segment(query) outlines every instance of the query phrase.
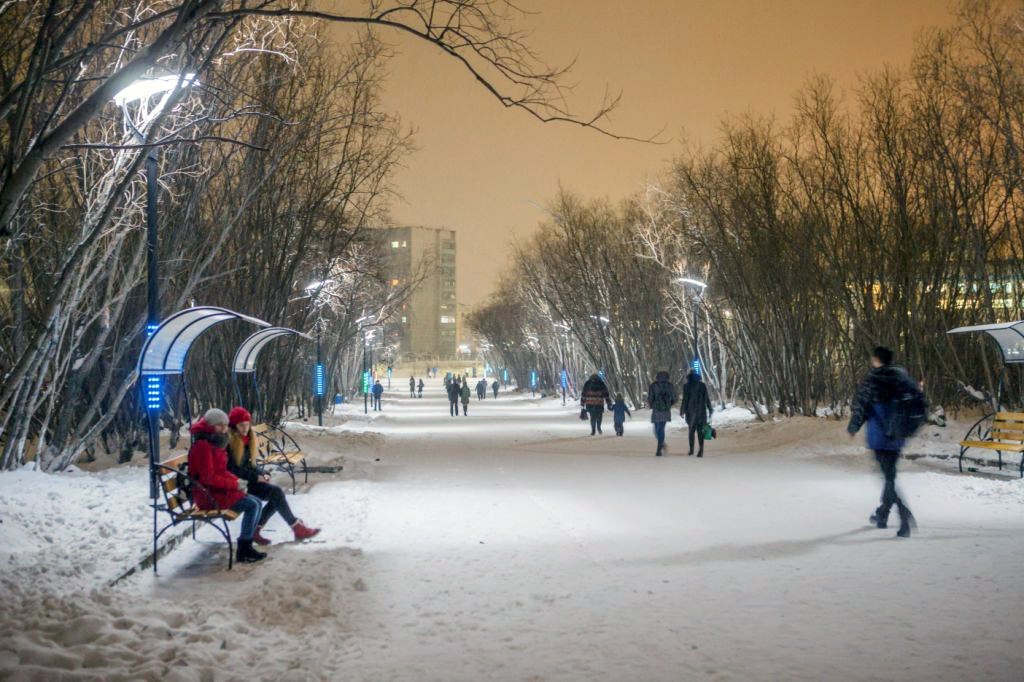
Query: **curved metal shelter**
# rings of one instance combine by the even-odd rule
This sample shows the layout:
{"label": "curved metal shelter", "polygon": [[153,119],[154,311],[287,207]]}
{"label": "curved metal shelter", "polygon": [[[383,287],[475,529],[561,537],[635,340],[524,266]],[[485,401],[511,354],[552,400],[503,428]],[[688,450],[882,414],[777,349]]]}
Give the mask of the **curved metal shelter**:
{"label": "curved metal shelter", "polygon": [[263,348],[273,340],[287,336],[297,336],[311,341],[314,339],[306,334],[290,328],[280,327],[268,327],[257,331],[246,339],[239,347],[234,357],[232,365],[232,378],[237,398],[240,405],[245,404],[238,378],[238,374],[250,374],[252,386],[256,401],[256,405],[262,412],[262,402],[256,377],[256,362]]}
{"label": "curved metal shelter", "polygon": [[189,350],[196,339],[211,327],[219,323],[230,320],[242,320],[264,328],[271,325],[262,320],[223,308],[210,306],[201,306],[182,310],[166,318],[146,341],[139,358],[138,369],[140,375],[175,375],[183,373]]}
{"label": "curved metal shelter", "polygon": [[311,341],[314,339],[308,335],[293,329],[281,327],[269,327],[255,332],[242,343],[235,354],[233,362],[233,373],[254,373],[256,361],[263,348],[271,341],[278,337],[294,335]]}
{"label": "curved metal shelter", "polygon": [[1014,322],[969,326],[956,328],[948,331],[947,334],[958,334],[980,332],[986,333],[997,342],[1005,364],[1024,363],[1024,320]]}

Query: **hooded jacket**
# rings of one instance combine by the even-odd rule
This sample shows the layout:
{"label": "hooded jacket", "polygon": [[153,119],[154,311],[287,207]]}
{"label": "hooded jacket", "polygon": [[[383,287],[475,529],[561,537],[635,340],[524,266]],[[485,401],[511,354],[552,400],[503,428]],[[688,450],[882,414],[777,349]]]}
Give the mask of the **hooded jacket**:
{"label": "hooded jacket", "polygon": [[[672,418],[671,414],[672,408],[678,400],[678,394],[674,384],[670,382],[668,373],[664,371],[657,372],[655,380],[649,387],[647,396],[649,405],[652,409],[651,418],[651,423],[670,422]],[[667,408],[662,410],[655,409],[655,402],[659,397],[667,404]]]}
{"label": "hooded jacket", "polygon": [[200,509],[229,509],[246,495],[238,487],[238,478],[227,470],[227,452],[223,447],[219,447],[213,442],[216,432],[203,418],[190,427],[194,440],[188,455],[188,471],[190,476],[204,487],[206,491],[197,486],[192,489],[193,503]]}
{"label": "hooded jacket", "polygon": [[597,374],[593,374],[584,384],[581,395],[581,406],[591,411],[603,412],[605,408],[605,404],[610,402],[610,394],[606,384]]}
{"label": "hooded jacket", "polygon": [[904,439],[894,439],[886,436],[892,402],[895,397],[908,390],[916,390],[917,386],[905,370],[900,366],[888,365],[882,367],[872,368],[858,387],[851,409],[851,419],[847,428],[849,433],[854,434],[867,422],[867,445],[874,450],[900,450],[904,444]]}
{"label": "hooded jacket", "polygon": [[708,415],[714,410],[709,398],[706,384],[694,375],[690,375],[683,387],[683,396],[680,411],[688,426],[693,427],[702,426],[708,422]]}

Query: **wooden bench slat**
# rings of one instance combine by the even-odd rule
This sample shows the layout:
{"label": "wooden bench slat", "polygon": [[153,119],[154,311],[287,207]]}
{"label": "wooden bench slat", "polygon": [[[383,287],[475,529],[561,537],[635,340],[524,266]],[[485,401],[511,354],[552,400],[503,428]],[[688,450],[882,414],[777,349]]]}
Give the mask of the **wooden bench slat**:
{"label": "wooden bench slat", "polygon": [[999,412],[995,414],[995,420],[1024,421],[1024,412]]}
{"label": "wooden bench slat", "polygon": [[1024,444],[1018,443],[1003,443],[995,441],[963,441],[959,443],[963,447],[983,448],[986,449],[999,450],[1007,452],[1024,452]]}

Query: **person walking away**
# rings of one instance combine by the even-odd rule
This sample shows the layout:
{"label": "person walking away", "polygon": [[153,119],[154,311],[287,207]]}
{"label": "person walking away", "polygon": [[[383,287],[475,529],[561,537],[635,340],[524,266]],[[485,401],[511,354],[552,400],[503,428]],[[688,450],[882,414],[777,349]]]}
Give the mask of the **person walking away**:
{"label": "person walking away", "polygon": [[605,383],[598,374],[594,374],[585,382],[581,395],[581,406],[588,412],[591,429],[591,435],[600,434],[605,406],[611,407],[610,394]]}
{"label": "person walking away", "polygon": [[624,422],[627,415],[631,418],[631,413],[624,401],[622,393],[616,395],[615,401],[612,407],[614,427],[616,435],[620,437],[624,435]]}
{"label": "person walking away", "polygon": [[453,381],[449,383],[447,390],[450,406],[450,416],[459,416],[459,403],[461,391],[457,381]]}
{"label": "person walking away", "polygon": [[901,521],[897,537],[910,537],[912,527],[916,527],[916,521],[908,506],[903,501],[896,488],[897,463],[905,440],[892,432],[891,427],[897,400],[904,394],[920,394],[920,388],[902,367],[893,365],[893,351],[883,346],[874,348],[870,361],[871,369],[860,384],[853,401],[850,420],[847,430],[852,439],[866,422],[868,447],[873,450],[884,479],[880,505],[870,517],[870,522],[882,529],[887,528],[888,517],[893,505],[897,507]]}
{"label": "person walking away", "polygon": [[678,399],[676,387],[669,380],[669,375],[667,371],[658,371],[655,380],[649,387],[647,396],[649,405],[651,409],[651,420],[657,442],[656,457],[667,453],[665,435],[667,423],[672,419],[672,409]]}
{"label": "person walking away", "polygon": [[381,383],[378,379],[372,388],[373,408],[376,411],[381,411],[381,398],[384,391],[383,385]]}
{"label": "person walking away", "polygon": [[471,388],[469,387],[468,378],[463,382],[460,394],[461,394],[461,400],[462,404],[463,416],[468,416],[468,407],[471,396]]}
{"label": "person walking away", "polygon": [[478,400],[484,400],[487,392],[487,387],[485,379],[481,379],[476,383],[476,388]]}
{"label": "person walking away", "polygon": [[314,537],[321,531],[317,528],[309,528],[292,513],[282,487],[270,483],[270,476],[257,466],[258,444],[256,435],[251,432],[251,415],[244,407],[236,406],[228,413],[229,427],[228,458],[227,467],[230,472],[247,483],[247,493],[266,502],[262,511],[253,536],[253,541],[259,545],[268,545],[272,542],[262,535],[262,530],[274,513],[279,513],[292,530],[296,541],[300,541]]}
{"label": "person walking away", "polygon": [[497,379],[495,379],[492,384],[491,389],[492,387],[493,395],[494,399],[497,399],[500,385]]}
{"label": "person walking away", "polygon": [[409,382],[410,398],[415,398],[415,393],[416,385],[415,378],[411,376]]}
{"label": "person walking away", "polygon": [[255,496],[246,494],[247,482],[227,471],[228,417],[222,410],[214,408],[206,411],[202,418],[191,427],[193,442],[188,455],[188,474],[198,484],[192,487],[193,504],[200,510],[231,510],[242,514],[242,523],[236,546],[236,560],[241,563],[256,562],[266,558],[266,554],[253,549],[253,540],[261,506],[260,500]]}
{"label": "person walking away", "polygon": [[421,378],[418,383],[418,387],[417,385],[418,391],[418,398],[422,398],[423,391],[424,387],[424,382],[422,378]]}
{"label": "person walking away", "polygon": [[713,406],[710,401],[706,385],[702,380],[699,373],[692,369],[688,372],[687,380],[684,385],[680,413],[687,423],[688,429],[689,456],[694,455],[694,440],[696,435],[699,446],[697,457],[703,457],[704,449],[704,427],[709,423],[709,415],[713,413]]}

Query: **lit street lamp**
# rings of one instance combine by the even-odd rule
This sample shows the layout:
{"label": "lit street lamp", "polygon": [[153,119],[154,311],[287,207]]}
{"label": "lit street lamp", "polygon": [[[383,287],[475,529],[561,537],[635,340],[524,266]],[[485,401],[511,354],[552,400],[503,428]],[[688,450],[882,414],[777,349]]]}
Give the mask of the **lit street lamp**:
{"label": "lit street lamp", "polygon": [[[113,96],[113,102],[123,110],[125,127],[130,129],[139,144],[145,143],[145,134],[135,124],[128,110],[129,103],[138,103],[141,124],[145,126],[147,122],[153,120],[166,105],[175,91],[199,83],[194,73],[139,79]],[[152,334],[159,325],[159,317],[157,214],[158,193],[156,148],[152,147],[147,151],[146,170],[147,194],[147,336]],[[149,102],[154,95],[163,95],[155,107],[150,111]]]}
{"label": "lit street lamp", "polygon": [[699,307],[701,299],[707,286],[705,282],[690,278],[682,277],[675,280],[677,283],[681,284],[685,287],[691,287],[693,290],[692,302],[693,300],[693,353],[691,366],[697,373],[699,377],[702,373],[701,364],[699,356],[698,331],[699,331]]}

